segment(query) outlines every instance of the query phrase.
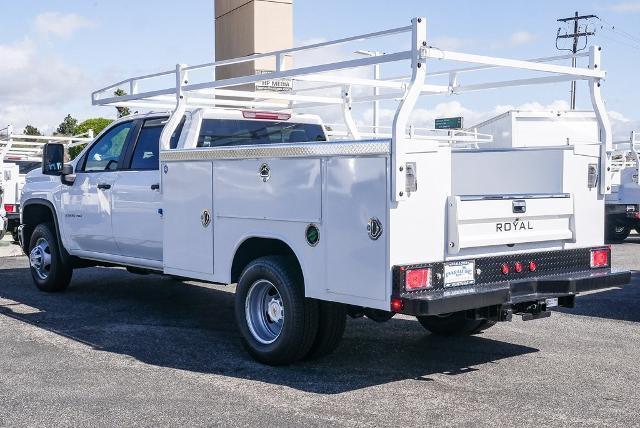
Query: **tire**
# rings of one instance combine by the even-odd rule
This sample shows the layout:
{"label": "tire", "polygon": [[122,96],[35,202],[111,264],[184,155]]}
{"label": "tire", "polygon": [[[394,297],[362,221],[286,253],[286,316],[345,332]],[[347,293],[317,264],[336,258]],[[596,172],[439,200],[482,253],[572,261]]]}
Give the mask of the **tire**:
{"label": "tire", "polygon": [[636,225],[634,228],[636,232],[636,233],[640,234],[640,225]]}
{"label": "tire", "polygon": [[332,302],[318,301],[319,311],[318,332],[309,352],[304,359],[317,359],[331,354],[338,346],[342,339],[346,325],[347,310],[346,305]]}
{"label": "tire", "polygon": [[286,365],[300,360],[309,353],[317,334],[319,309],[317,300],[305,298],[303,279],[295,262],[289,258],[281,256],[260,257],[250,263],[243,271],[237,284],[235,300],[235,309],[236,321],[241,334],[243,344],[251,356],[259,362],[270,365]]}
{"label": "tire", "polygon": [[481,324],[475,329],[473,330],[471,334],[478,334],[496,325],[498,323],[495,321],[493,321],[485,319],[486,320],[481,320]]}
{"label": "tire", "polygon": [[629,236],[630,232],[630,225],[625,225],[618,223],[612,222],[607,224],[606,235],[606,241],[611,242],[618,243],[623,241]]}
{"label": "tire", "polygon": [[19,243],[19,236],[17,228],[12,231],[12,239],[14,243]]}
{"label": "tire", "polygon": [[466,318],[465,310],[464,311],[438,316],[422,316],[416,317],[423,327],[434,335],[445,336],[460,336],[476,334],[492,326],[492,321],[486,320],[475,320]]}
{"label": "tire", "polygon": [[55,232],[55,226],[50,223],[44,223],[38,225],[34,230],[31,236],[29,244],[29,258],[31,275],[36,285],[41,291],[50,292],[59,292],[65,290],[69,285],[73,271],[70,265],[64,262]]}

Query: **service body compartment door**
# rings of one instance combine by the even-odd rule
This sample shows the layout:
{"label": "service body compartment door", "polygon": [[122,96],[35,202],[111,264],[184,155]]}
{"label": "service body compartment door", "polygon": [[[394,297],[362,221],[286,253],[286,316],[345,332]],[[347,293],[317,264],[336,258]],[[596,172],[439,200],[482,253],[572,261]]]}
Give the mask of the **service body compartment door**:
{"label": "service body compartment door", "polygon": [[572,221],[573,213],[573,198],[568,194],[552,195],[492,196],[450,196],[448,200],[448,245],[450,254],[457,254],[464,249],[481,247],[550,241],[565,241],[573,239]]}
{"label": "service body compartment door", "polygon": [[163,237],[163,261],[165,273],[203,279],[211,279],[213,272],[213,201],[212,196],[213,175],[211,162],[190,162],[166,162],[161,165],[162,187]]}
{"label": "service body compartment door", "polygon": [[[387,231],[387,195],[386,158],[334,158],[327,160],[326,196],[323,202],[324,207],[323,218],[326,226],[322,228],[320,240],[326,239],[327,283],[328,292],[384,302],[387,297],[385,280],[387,271],[386,253]],[[379,236],[370,237],[368,226],[371,220],[378,221],[381,228]]]}

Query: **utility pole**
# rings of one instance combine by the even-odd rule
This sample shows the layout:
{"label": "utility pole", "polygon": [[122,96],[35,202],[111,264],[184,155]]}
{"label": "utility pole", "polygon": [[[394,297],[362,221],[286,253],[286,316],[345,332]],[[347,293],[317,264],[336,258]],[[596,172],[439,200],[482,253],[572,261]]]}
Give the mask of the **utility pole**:
{"label": "utility pole", "polygon": [[[588,31],[587,26],[581,32],[579,22],[582,20],[588,20],[594,18],[599,18],[595,15],[581,15],[576,11],[573,17],[562,18],[557,20],[558,22],[567,23],[573,20],[573,33],[569,34],[565,32],[565,34],[560,34],[562,28],[558,28],[556,40],[556,47],[560,50],[569,50],[558,47],[558,41],[561,39],[573,38],[573,43],[571,51],[574,55],[578,52],[586,48],[587,44],[585,40],[585,46],[578,50],[578,43],[580,38],[584,36],[587,41],[589,35],[595,35],[595,32]],[[576,81],[571,81],[571,110],[575,110],[576,104]],[[577,62],[575,55],[572,59],[572,67],[576,68]]]}
{"label": "utility pole", "polygon": [[[373,104],[373,133],[378,134],[380,126],[379,110],[380,102],[376,99],[374,99]],[[369,56],[379,56],[384,54],[383,52],[363,50],[359,50],[354,53]],[[375,64],[373,68],[374,70],[374,80],[380,80],[381,76],[380,68],[380,64]],[[376,85],[373,89],[373,94],[374,98],[380,96],[380,89]]]}

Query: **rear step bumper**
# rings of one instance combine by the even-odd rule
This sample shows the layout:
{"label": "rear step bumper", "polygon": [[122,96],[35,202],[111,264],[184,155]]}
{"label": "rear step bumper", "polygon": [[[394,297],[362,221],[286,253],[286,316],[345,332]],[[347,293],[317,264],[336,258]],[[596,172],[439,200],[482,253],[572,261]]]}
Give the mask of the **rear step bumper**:
{"label": "rear step bumper", "polygon": [[583,272],[539,277],[513,281],[456,287],[420,293],[402,293],[396,297],[402,300],[402,308],[401,313],[415,316],[424,315],[435,315],[499,305],[512,305],[520,303],[540,301],[551,298],[562,298],[583,292],[625,285],[630,282],[631,275],[629,271],[620,271],[608,269],[600,269]]}

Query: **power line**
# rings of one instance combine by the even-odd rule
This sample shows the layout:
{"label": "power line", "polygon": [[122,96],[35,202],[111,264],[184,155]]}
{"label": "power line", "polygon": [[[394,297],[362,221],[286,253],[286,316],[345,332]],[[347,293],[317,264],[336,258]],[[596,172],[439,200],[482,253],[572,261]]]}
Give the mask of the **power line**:
{"label": "power line", "polygon": [[[588,44],[588,36],[595,35],[595,31],[589,31],[587,24],[583,29],[580,25],[580,21],[585,20],[590,20],[593,18],[599,18],[595,15],[581,15],[576,11],[574,17],[561,18],[556,21],[567,24],[573,22],[573,33],[569,33],[565,30],[564,34],[560,34],[563,28],[559,26],[556,37],[556,48],[559,50],[570,50],[574,55],[578,52],[585,49]],[[571,109],[575,111],[576,103],[576,81],[571,81]],[[571,49],[566,49],[560,48],[558,42],[563,39],[569,39],[572,38],[573,42]],[[582,48],[578,49],[579,40],[584,37],[585,39],[585,44]],[[572,59],[572,67],[576,68],[576,58],[575,55]]]}

